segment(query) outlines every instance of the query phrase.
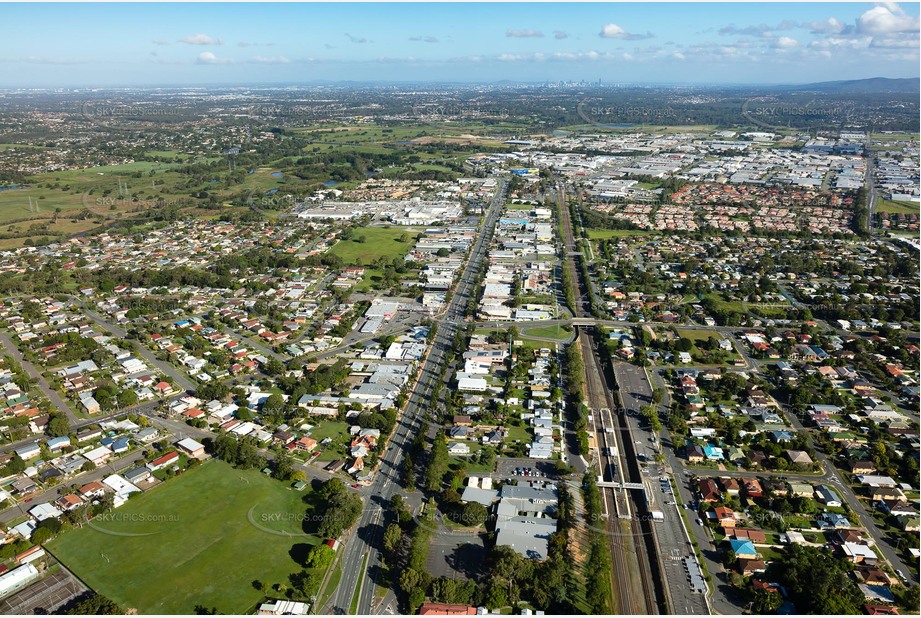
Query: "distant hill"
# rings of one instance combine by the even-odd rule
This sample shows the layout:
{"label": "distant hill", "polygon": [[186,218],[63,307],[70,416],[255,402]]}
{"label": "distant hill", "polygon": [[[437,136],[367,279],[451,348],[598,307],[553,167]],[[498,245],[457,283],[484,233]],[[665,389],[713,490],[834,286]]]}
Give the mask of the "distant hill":
{"label": "distant hill", "polygon": [[786,89],[798,91],[811,91],[837,94],[886,93],[921,93],[921,78],[886,78],[878,77],[858,80],[836,81],[823,82],[791,86]]}

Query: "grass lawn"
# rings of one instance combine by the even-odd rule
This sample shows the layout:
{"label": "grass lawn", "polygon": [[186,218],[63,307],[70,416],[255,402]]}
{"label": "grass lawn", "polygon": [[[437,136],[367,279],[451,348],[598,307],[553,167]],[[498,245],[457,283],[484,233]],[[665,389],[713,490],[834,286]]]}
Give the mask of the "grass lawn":
{"label": "grass lawn", "polygon": [[745,314],[747,313],[746,303],[742,301],[725,301],[720,294],[714,293],[704,294],[703,299],[693,302],[701,302],[706,299],[710,299],[714,304],[715,309],[730,312]]}
{"label": "grass lawn", "polygon": [[[414,245],[413,237],[420,231],[416,228],[392,226],[388,228],[380,227],[367,227],[354,230],[350,240],[341,240],[329,250],[329,253],[340,256],[346,264],[355,264],[357,259],[361,259],[364,264],[369,264],[380,257],[384,257],[390,260],[395,257],[403,257]],[[409,242],[401,242],[400,237],[405,233],[409,239]],[[358,238],[365,237],[365,242],[359,242]]]}
{"label": "grass lawn", "polygon": [[718,340],[725,338],[719,332],[708,330],[681,329],[677,329],[679,336],[689,339],[694,342],[699,341],[706,341],[711,337],[712,337]]}
{"label": "grass lawn", "polygon": [[921,206],[917,203],[898,201],[882,200],[876,207],[877,210],[881,212],[901,214],[919,214],[921,211]]}
{"label": "grass lawn", "polygon": [[331,421],[321,421],[311,430],[309,435],[318,442],[328,437],[333,438],[348,436],[349,423],[329,420]]}
{"label": "grass lawn", "polygon": [[602,240],[612,238],[651,235],[656,235],[660,233],[655,230],[628,230],[606,229],[588,229],[589,240]]}
{"label": "grass lawn", "polygon": [[465,442],[470,448],[470,456],[453,456],[449,457],[449,465],[450,469],[455,470],[461,467],[465,468],[468,474],[488,474],[493,472],[495,468],[495,457],[490,465],[485,465],[479,462],[478,454],[482,450],[489,447],[471,442]]}
{"label": "grass lawn", "polygon": [[336,590],[342,578],[342,567],[340,562],[332,573],[327,583],[327,585],[322,597],[319,600],[316,606],[319,608],[323,608]]}
{"label": "grass lawn", "polygon": [[47,546],[49,551],[94,590],[141,614],[192,614],[196,605],[217,608],[219,613],[251,613],[264,596],[250,584],[258,579],[267,586],[288,582],[288,575],[302,570],[294,556],[303,561],[310,546],[319,542],[317,536],[303,534],[300,521],[306,507],[301,500],[305,494],[255,471],[236,470],[223,462],[212,460],[135,498],[118,509],[82,528],[65,532]]}
{"label": "grass lawn", "polygon": [[572,334],[572,330],[568,331],[559,325],[531,328],[524,331],[526,335],[533,337],[540,337],[557,339],[565,341],[570,338]]}
{"label": "grass lawn", "polygon": [[[351,440],[348,430],[350,423],[329,420],[318,423],[308,436],[320,442],[327,438],[332,438],[332,443],[318,445],[316,450],[321,451],[316,460],[318,462],[330,462],[341,459],[348,459],[348,451]],[[309,459],[309,453],[305,453]]]}
{"label": "grass lawn", "polygon": [[903,132],[901,133],[872,133],[870,137],[871,139],[876,140],[893,142],[898,141],[917,141],[920,136],[916,133],[911,133]]}
{"label": "grass lawn", "polygon": [[522,443],[530,443],[533,439],[532,434],[523,426],[517,426],[513,424],[509,424],[507,428],[507,436],[506,438],[511,444],[518,440]]}
{"label": "grass lawn", "polygon": [[547,348],[553,350],[555,343],[548,341],[534,339],[522,336],[515,340],[521,342],[522,347],[536,349]]}

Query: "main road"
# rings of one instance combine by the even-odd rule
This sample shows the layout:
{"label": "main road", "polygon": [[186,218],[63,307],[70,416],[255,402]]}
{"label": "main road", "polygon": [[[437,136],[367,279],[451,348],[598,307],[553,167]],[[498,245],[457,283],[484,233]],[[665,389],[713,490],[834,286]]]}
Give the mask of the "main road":
{"label": "main road", "polygon": [[346,614],[351,612],[353,598],[357,595],[356,614],[373,614],[374,593],[377,584],[388,585],[380,579],[381,567],[379,552],[385,527],[384,512],[392,496],[400,491],[401,470],[405,454],[410,447],[431,397],[433,387],[438,379],[446,354],[452,348],[455,333],[464,321],[468,299],[475,290],[479,271],[492,237],[496,222],[503,205],[506,183],[502,180],[486,214],[468,260],[427,355],[423,362],[421,372],[392,436],[380,461],[380,466],[369,488],[362,492],[366,502],[356,530],[342,550],[340,560],[343,576],[328,606],[317,609],[322,613]]}

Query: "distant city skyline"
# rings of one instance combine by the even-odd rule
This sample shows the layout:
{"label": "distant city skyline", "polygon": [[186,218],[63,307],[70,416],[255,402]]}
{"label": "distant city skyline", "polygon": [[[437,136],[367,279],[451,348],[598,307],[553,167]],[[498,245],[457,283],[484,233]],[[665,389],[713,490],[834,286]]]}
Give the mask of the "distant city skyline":
{"label": "distant city skyline", "polygon": [[919,73],[919,4],[819,3],[466,3],[333,3],[287,4],[209,3],[193,4],[0,4],[0,18],[7,26],[0,44],[0,88],[23,88],[302,83],[317,81],[522,82],[584,81],[613,83],[764,84],[816,82],[881,77],[917,77]]}

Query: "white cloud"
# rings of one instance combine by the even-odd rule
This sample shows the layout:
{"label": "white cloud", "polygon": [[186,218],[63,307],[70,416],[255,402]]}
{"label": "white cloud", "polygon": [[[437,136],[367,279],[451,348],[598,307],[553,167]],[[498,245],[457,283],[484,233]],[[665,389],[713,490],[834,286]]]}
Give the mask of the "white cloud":
{"label": "white cloud", "polygon": [[757,36],[761,37],[770,36],[773,31],[782,31],[796,28],[800,25],[792,20],[784,20],[773,26],[764,24],[742,27],[738,27],[733,24],[720,28],[717,34],[724,35],[738,35]]}
{"label": "white cloud", "polygon": [[675,59],[683,61],[684,60],[686,60],[686,55],[685,57],[684,53],[675,51],[671,53],[671,57]]}
{"label": "white cloud", "polygon": [[210,52],[203,52],[198,55],[196,62],[199,64],[232,64],[233,60],[218,58],[214,53]]}
{"label": "white cloud", "polygon": [[653,38],[652,34],[647,32],[645,35],[629,33],[620,26],[614,23],[610,23],[603,26],[599,36],[603,38],[625,40],[639,40]]}
{"label": "white cloud", "polygon": [[917,17],[908,16],[898,5],[887,4],[875,6],[864,13],[857,19],[857,30],[861,33],[875,35],[909,32],[917,32],[921,23]]}
{"label": "white cloud", "polygon": [[368,38],[354,36],[346,32],[345,35],[350,41],[350,42],[358,44],[362,44],[370,42]]}
{"label": "white cloud", "polygon": [[169,44],[167,40],[163,39],[155,39],[151,41],[154,45],[163,46],[167,45]]}
{"label": "white cloud", "polygon": [[506,37],[515,38],[541,38],[545,35],[541,32],[536,30],[530,29],[509,29],[506,33]]}
{"label": "white cloud", "polygon": [[799,46],[799,41],[791,37],[781,36],[772,43],[772,47],[780,49],[789,49],[794,48]]}
{"label": "white cloud", "polygon": [[857,37],[837,36],[832,36],[814,41],[809,44],[810,48],[825,49],[863,49],[869,47],[872,41],[872,37],[866,36]]}
{"label": "white cloud", "polygon": [[840,34],[849,28],[848,26],[839,20],[833,17],[829,17],[826,21],[813,22],[804,25],[810,28],[811,34]]}
{"label": "white cloud", "polygon": [[415,36],[408,39],[414,42],[435,43],[439,43],[439,38],[432,36]]}
{"label": "white cloud", "polygon": [[919,47],[919,38],[916,36],[900,36],[886,35],[888,36],[873,37],[870,47],[874,48],[893,49],[910,49]]}
{"label": "white cloud", "polygon": [[569,37],[568,33],[559,30],[555,30],[554,33],[554,38],[558,40],[561,40],[566,39]]}
{"label": "white cloud", "polygon": [[178,42],[194,45],[223,45],[223,39],[215,39],[208,35],[199,33],[198,34],[190,35],[181,38]]}
{"label": "white cloud", "polygon": [[493,60],[506,63],[521,62],[588,62],[621,60],[628,61],[633,60],[633,56],[625,53],[621,54],[607,51],[601,52],[594,50],[582,51],[556,52],[548,54],[540,52],[524,53],[525,54],[503,53],[491,58],[487,58],[480,56],[456,58],[451,61],[461,62],[465,61],[478,62]]}

